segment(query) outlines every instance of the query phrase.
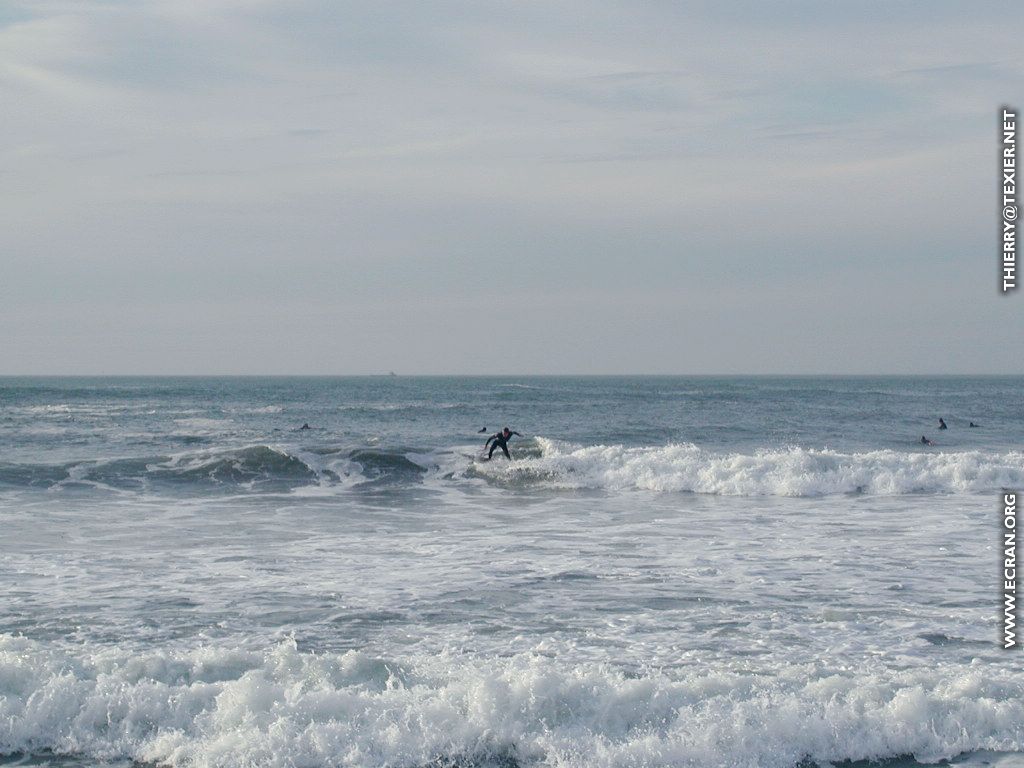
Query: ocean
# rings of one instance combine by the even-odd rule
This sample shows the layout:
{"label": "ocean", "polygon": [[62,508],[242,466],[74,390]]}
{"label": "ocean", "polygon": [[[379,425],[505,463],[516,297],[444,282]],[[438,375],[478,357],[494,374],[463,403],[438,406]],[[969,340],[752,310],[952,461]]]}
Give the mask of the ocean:
{"label": "ocean", "polygon": [[[934,763],[1024,766],[1024,671],[1020,653],[1001,649],[1001,488],[1024,488],[1024,377],[384,377],[351,378],[2,378],[0,390],[0,765],[473,767],[809,766]],[[509,442],[514,461],[480,461],[484,438],[506,425],[523,434]]]}

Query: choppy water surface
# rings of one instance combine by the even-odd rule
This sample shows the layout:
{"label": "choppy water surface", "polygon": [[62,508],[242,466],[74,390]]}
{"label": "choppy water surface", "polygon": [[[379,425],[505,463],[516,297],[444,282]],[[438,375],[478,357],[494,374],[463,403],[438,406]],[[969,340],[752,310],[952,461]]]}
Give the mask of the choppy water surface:
{"label": "choppy water surface", "polygon": [[[1024,380],[1017,378],[385,378],[346,379],[0,379],[0,751],[9,765],[169,764],[173,765],[532,766],[794,765],[872,759],[1018,765],[1024,744],[1024,672],[1019,658],[998,648],[999,489],[1024,486]],[[515,461],[479,461],[484,435],[507,423],[526,437],[511,442]]]}

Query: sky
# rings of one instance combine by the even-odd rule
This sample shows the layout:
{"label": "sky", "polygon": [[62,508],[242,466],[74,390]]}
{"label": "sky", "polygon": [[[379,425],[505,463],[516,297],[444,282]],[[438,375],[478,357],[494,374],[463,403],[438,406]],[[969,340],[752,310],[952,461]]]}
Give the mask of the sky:
{"label": "sky", "polygon": [[1003,296],[998,289],[999,105],[1024,106],[1023,21],[1013,2],[490,2],[486,0],[352,3],[334,0],[3,0],[0,20],[0,374],[235,374],[1024,373],[1024,292]]}

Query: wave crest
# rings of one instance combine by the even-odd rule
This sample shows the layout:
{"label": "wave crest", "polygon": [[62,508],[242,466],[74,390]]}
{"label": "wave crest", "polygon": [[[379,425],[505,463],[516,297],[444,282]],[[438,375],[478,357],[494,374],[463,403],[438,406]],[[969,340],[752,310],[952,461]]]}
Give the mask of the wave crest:
{"label": "wave crest", "polygon": [[133,491],[156,488],[210,490],[243,488],[253,491],[280,492],[313,485],[350,487],[420,482],[427,469],[406,457],[407,450],[355,449],[333,448],[304,450],[266,445],[252,445],[233,449],[210,449],[174,455],[72,462],[58,465],[0,463],[0,487],[57,489],[89,487],[113,491]]}
{"label": "wave crest", "polygon": [[264,445],[258,445],[237,450],[205,454],[181,458],[148,467],[149,473],[153,478],[192,482],[211,481],[217,483],[240,484],[264,480],[291,481],[315,481],[318,474],[303,461],[287,452]]}
{"label": "wave crest", "polygon": [[902,452],[887,450],[851,453],[793,447],[779,450],[762,450],[751,454],[711,452],[689,443],[656,447],[628,447],[621,445],[582,446],[536,437],[537,451],[520,451],[518,461],[475,463],[472,472],[505,485],[543,485],[573,489],[639,490],[745,496],[813,496],[854,493],[891,494],[977,492],[1024,485],[1024,452],[992,454],[981,452]]}
{"label": "wave crest", "polygon": [[979,493],[1024,485],[1024,453],[878,451],[843,453],[826,449],[789,448],[748,453],[713,452],[691,444],[638,447],[619,445],[581,446],[538,437],[514,446],[515,461],[480,461],[459,450],[419,453],[409,448],[289,448],[267,445],[202,450],[175,455],[71,462],[63,465],[0,464],[0,488],[68,489],[90,487],[117,492],[165,488],[194,488],[197,492],[243,488],[249,491],[282,492],[313,486],[321,488],[388,488],[432,481],[446,484],[466,477],[479,478],[506,488],[590,489],[616,491],[686,492],[739,496],[815,496],[857,493],[896,495],[924,493]]}

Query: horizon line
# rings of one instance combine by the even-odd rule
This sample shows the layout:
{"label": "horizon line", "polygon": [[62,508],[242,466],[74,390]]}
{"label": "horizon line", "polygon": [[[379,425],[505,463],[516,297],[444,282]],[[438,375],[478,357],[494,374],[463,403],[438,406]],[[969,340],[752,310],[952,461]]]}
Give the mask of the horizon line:
{"label": "horizon line", "polygon": [[640,372],[598,373],[533,373],[525,372],[503,373],[398,373],[389,371],[382,373],[0,373],[0,379],[39,378],[382,378],[459,378],[504,379],[519,377],[526,378],[608,378],[623,377],[646,378],[671,378],[788,377],[795,378],[866,377],[940,378],[1024,377],[1024,372],[939,373],[871,372],[861,373],[839,372],[741,372],[719,373],[662,373]]}

